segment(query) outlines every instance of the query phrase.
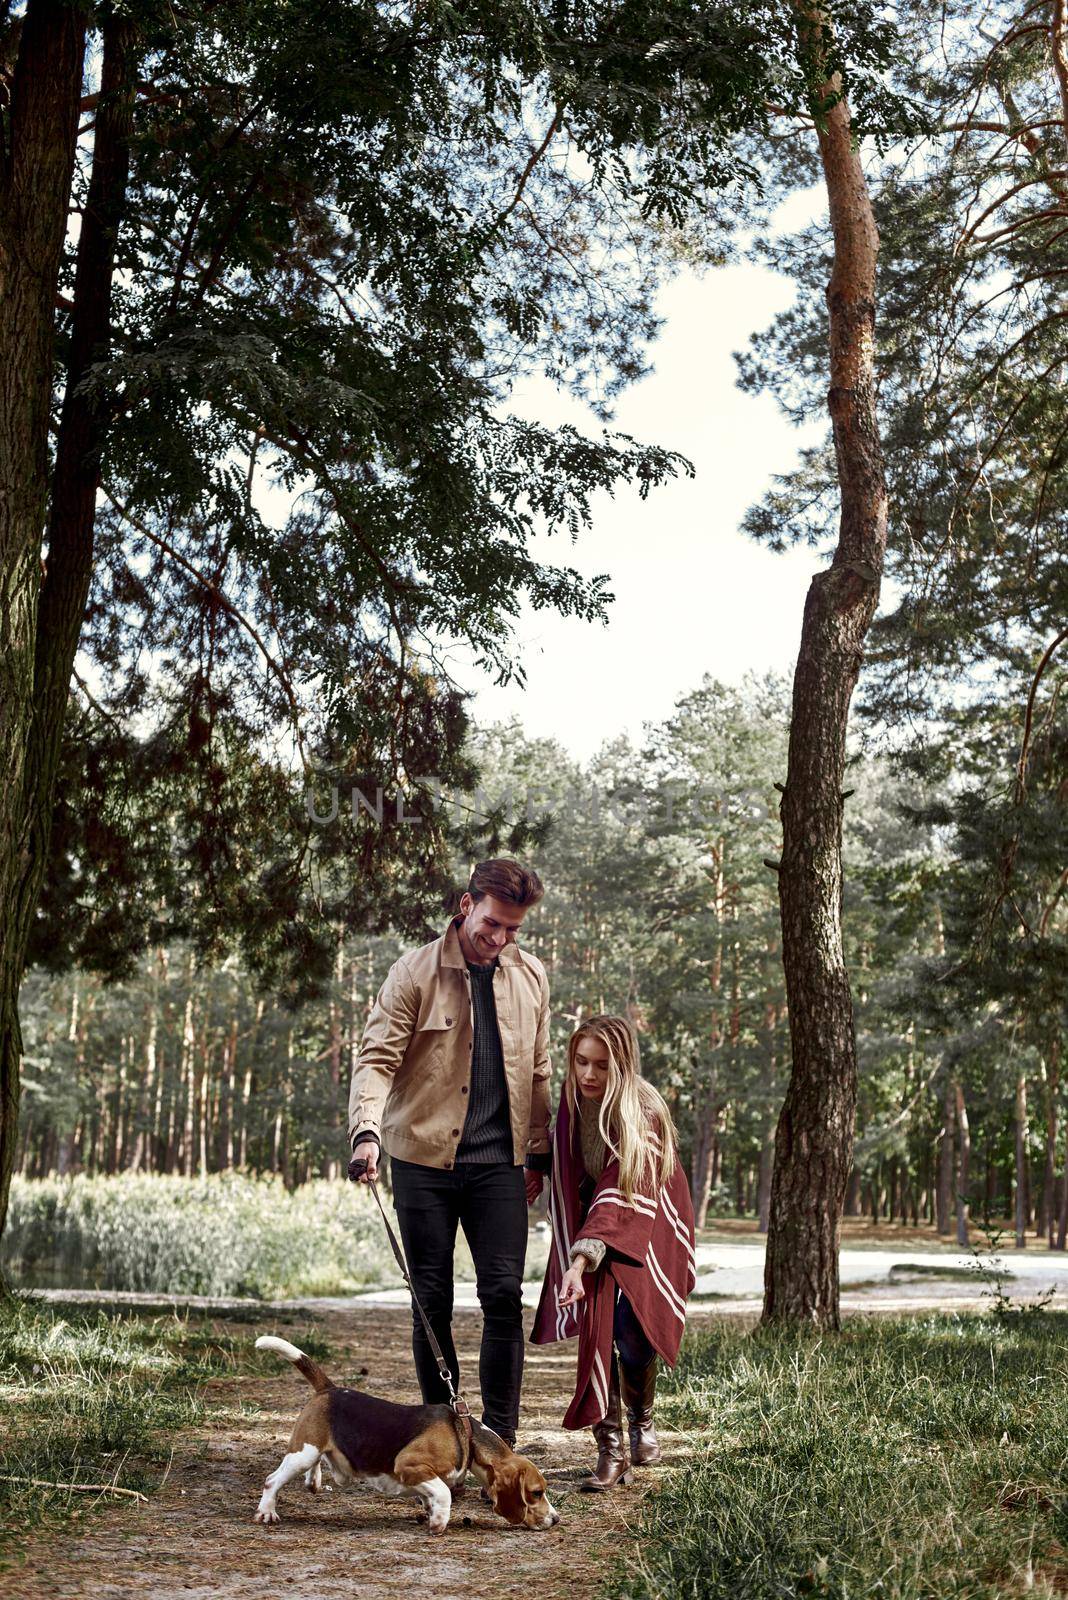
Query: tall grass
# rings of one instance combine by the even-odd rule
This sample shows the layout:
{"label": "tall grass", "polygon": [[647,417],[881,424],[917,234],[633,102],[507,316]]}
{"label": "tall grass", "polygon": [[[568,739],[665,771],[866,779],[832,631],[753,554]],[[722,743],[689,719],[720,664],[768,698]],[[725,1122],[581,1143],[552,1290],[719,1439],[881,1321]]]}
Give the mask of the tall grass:
{"label": "tall grass", "polygon": [[1068,1595],[1068,1317],[1048,1314],[1034,1318],[944,1314],[911,1321],[855,1321],[838,1337],[792,1336],[765,1331],[750,1335],[725,1326],[688,1338],[679,1367],[662,1382],[662,1417],[690,1433],[696,1456],[644,1502],[637,1543],[612,1591],[618,1596],[726,1600],[786,1600],[823,1595],[839,1600],[999,1600],[1019,1593]]}
{"label": "tall grass", "polygon": [[[0,1241],[0,1265],[16,1287],[69,1287],[228,1297],[280,1298],[348,1294],[371,1288],[401,1286],[375,1203],[366,1190],[344,1182],[314,1181],[288,1192],[280,1180],[224,1173],[202,1179],[127,1174],[107,1176],[13,1180],[6,1231]],[[548,1240],[531,1236],[527,1275],[539,1277],[544,1268]],[[474,1278],[472,1259],[460,1236],[455,1258],[458,1279]]]}
{"label": "tall grass", "polygon": [[[85,1485],[111,1485],[144,1492],[159,1481],[170,1454],[173,1433],[201,1419],[200,1386],[207,1377],[255,1363],[251,1339],[228,1336],[203,1323],[188,1324],[173,1318],[116,1319],[99,1312],[70,1316],[8,1299],[0,1303],[0,1560],[6,1559],[29,1528],[86,1515],[102,1497],[82,1491]],[[326,1353],[321,1340],[301,1334],[303,1347]]]}
{"label": "tall grass", "polygon": [[198,1179],[128,1174],[111,1177],[14,1179],[0,1261],[16,1285],[93,1287],[132,1291],[229,1296],[277,1297],[351,1292],[394,1279],[395,1270],[371,1196],[349,1184],[319,1181],[288,1192],[280,1180],[230,1174]]}

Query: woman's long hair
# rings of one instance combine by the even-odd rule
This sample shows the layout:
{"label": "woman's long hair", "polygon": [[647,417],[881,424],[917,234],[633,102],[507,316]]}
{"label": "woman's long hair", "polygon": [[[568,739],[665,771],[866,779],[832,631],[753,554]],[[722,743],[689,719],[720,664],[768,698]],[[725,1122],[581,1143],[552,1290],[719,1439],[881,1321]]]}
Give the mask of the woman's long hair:
{"label": "woman's long hair", "polygon": [[676,1162],[676,1134],[669,1108],[657,1090],[641,1076],[640,1048],[637,1034],[630,1020],[623,1016],[599,1015],[582,1021],[568,1043],[568,1070],[565,1088],[574,1133],[580,1095],[576,1081],[575,1058],[580,1041],[592,1037],[604,1042],[608,1052],[608,1077],[605,1095],[599,1106],[599,1131],[609,1152],[619,1161],[619,1188],[630,1204],[638,1191],[664,1187],[674,1173]]}

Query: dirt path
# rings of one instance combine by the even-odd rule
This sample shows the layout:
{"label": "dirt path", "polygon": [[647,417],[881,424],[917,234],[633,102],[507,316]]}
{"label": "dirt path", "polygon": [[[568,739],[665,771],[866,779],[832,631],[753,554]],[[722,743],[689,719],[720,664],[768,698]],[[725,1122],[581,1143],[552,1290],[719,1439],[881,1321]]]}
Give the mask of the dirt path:
{"label": "dirt path", "polygon": [[[3,1600],[169,1600],[328,1600],[335,1596],[415,1600],[515,1592],[546,1600],[571,1600],[577,1586],[589,1595],[622,1555],[643,1491],[637,1487],[607,1496],[581,1496],[573,1486],[591,1464],[590,1435],[565,1433],[559,1425],[573,1386],[575,1346],[528,1347],[519,1446],[545,1470],[562,1519],[558,1529],[539,1534],[506,1526],[469,1486],[443,1538],[429,1536],[413,1501],[394,1500],[366,1491],[325,1490],[314,1497],[298,1484],[285,1490],[279,1499],[280,1524],[268,1530],[251,1522],[263,1479],[277,1464],[307,1387],[288,1367],[265,1356],[263,1374],[215,1380],[207,1387],[208,1412],[203,1429],[180,1437],[166,1482],[144,1505],[125,1504],[92,1513],[82,1529],[39,1538],[28,1548],[26,1563],[0,1577]],[[325,1316],[317,1326],[338,1353],[326,1364],[335,1378],[400,1401],[415,1401],[408,1312],[364,1308]],[[463,1372],[476,1373],[480,1316],[458,1311],[455,1326]],[[233,1328],[251,1341],[264,1330],[299,1340],[300,1323]],[[683,1459],[681,1438],[662,1433],[666,1466]],[[644,1487],[653,1487],[660,1468],[640,1474]]]}

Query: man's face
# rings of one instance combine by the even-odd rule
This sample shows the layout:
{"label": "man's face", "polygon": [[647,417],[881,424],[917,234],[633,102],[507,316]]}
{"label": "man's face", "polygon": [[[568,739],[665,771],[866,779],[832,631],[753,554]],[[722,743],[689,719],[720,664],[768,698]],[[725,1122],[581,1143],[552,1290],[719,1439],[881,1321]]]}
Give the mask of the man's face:
{"label": "man's face", "polygon": [[460,900],[460,910],[464,920],[460,928],[476,962],[490,964],[506,945],[514,942],[527,909],[487,894],[476,902],[468,892]]}

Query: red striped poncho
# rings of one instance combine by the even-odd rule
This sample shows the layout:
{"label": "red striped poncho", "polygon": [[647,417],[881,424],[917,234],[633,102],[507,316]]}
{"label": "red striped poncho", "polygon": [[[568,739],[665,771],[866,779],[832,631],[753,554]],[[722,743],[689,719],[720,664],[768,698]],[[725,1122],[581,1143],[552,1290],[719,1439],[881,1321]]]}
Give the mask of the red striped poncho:
{"label": "red striped poncho", "polygon": [[[531,1338],[538,1345],[579,1336],[577,1385],[563,1424],[569,1430],[598,1423],[607,1413],[614,1313],[617,1286],[630,1303],[650,1344],[669,1365],[675,1364],[685,1324],[685,1302],[695,1283],[694,1221],[689,1190],[680,1164],[666,1187],[637,1193],[629,1204],[619,1189],[619,1163],[611,1156],[596,1186],[588,1208],[584,1213],[578,1191],[585,1174],[577,1128],[562,1095],[554,1129],[550,1199],[552,1247]],[[556,1304],[573,1242],[582,1237],[601,1239],[607,1247],[602,1267],[584,1277],[585,1299],[565,1309]]]}

